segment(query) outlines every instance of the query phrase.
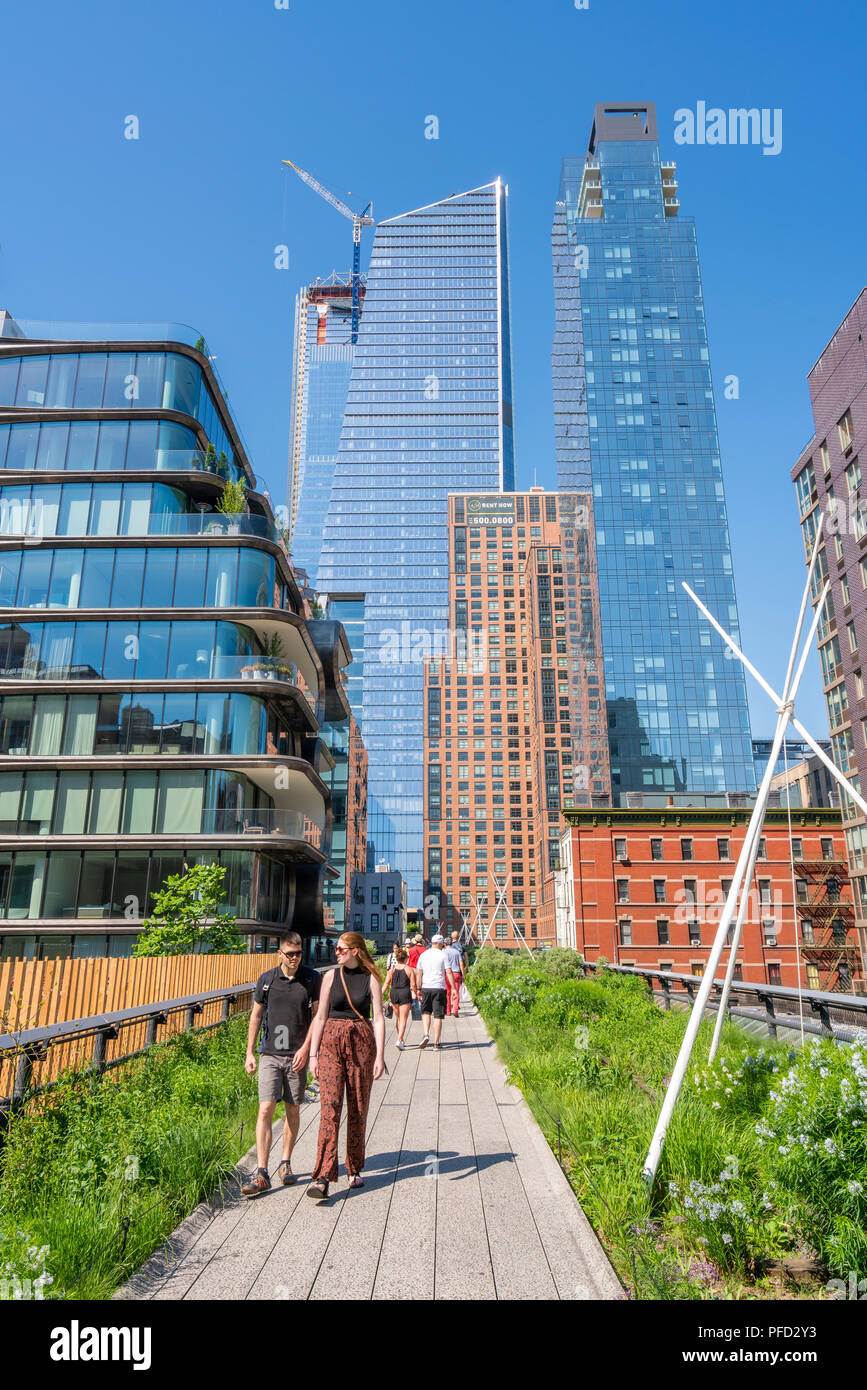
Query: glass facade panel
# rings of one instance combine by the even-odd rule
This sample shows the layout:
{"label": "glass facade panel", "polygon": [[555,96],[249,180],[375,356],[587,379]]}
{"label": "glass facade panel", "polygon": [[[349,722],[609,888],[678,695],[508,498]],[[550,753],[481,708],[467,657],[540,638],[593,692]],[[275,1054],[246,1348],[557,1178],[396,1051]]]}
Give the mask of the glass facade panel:
{"label": "glass facade panel", "polygon": [[347,403],[324,526],[317,586],[331,598],[365,596],[363,640],[363,702],[358,717],[368,751],[368,835],[373,851],[403,871],[412,905],[421,902],[423,858],[423,660],[447,628],[448,596],[447,496],[450,491],[489,492],[514,488],[506,190],[499,181],[378,224],[374,239],[358,342],[353,357]]}
{"label": "glass facade panel", "polygon": [[625,791],[717,793],[755,788],[745,681],[741,665],[725,659],[725,651],[682,588],[684,579],[738,641],[737,608],[694,221],[680,216],[665,186],[651,105],[640,128],[630,115],[629,134],[598,106],[588,158],[565,158],[552,236],[556,319],[552,358],[558,479],[561,490],[593,489],[613,797],[616,805]]}

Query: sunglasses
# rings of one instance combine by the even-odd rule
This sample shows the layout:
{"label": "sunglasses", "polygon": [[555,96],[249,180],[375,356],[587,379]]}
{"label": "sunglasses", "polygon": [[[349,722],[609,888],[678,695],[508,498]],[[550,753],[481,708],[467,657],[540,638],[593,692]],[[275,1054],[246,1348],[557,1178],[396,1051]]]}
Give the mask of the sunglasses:
{"label": "sunglasses", "polygon": [[281,953],[286,959],[293,958],[300,958],[302,954],[302,950],[298,950],[294,951],[282,951]]}
{"label": "sunglasses", "polygon": [[343,954],[350,953],[350,948],[343,947],[338,945],[335,949],[335,954]]}

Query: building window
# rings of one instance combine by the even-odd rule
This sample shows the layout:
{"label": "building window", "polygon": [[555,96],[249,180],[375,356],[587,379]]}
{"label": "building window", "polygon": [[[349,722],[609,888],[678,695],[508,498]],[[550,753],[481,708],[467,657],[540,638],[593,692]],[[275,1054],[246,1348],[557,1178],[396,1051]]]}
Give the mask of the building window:
{"label": "building window", "polygon": [[388,905],[393,905],[395,901],[395,890],[394,886],[387,886],[386,894],[387,892],[386,901]]}
{"label": "building window", "polygon": [[657,903],[664,903],[666,900],[666,881],[663,879],[654,879],[654,901]]}
{"label": "building window", "polygon": [[730,861],[730,841],[726,838],[717,838],[718,857],[721,862],[726,862]]}
{"label": "building window", "polygon": [[761,837],[759,841],[759,847],[757,857],[760,860],[767,860],[767,849],[765,837]]}
{"label": "building window", "polygon": [[667,919],[657,919],[657,927],[658,945],[666,945],[670,944],[669,931],[669,923]]}
{"label": "building window", "polygon": [[689,945],[701,945],[701,936],[700,921],[693,919],[688,922],[689,940]]}
{"label": "building window", "polygon": [[627,860],[627,842],[625,838],[615,838],[614,843],[614,854],[617,859],[623,861]]}
{"label": "building window", "polygon": [[693,850],[693,842],[692,838],[681,838],[681,848],[682,860],[687,861],[692,861],[694,857]]}
{"label": "building window", "polygon": [[812,990],[818,990],[820,986],[820,979],[818,969],[816,965],[808,963],[806,967],[807,987]]}
{"label": "building window", "polygon": [[370,918],[370,927],[372,931],[379,931],[379,924],[380,916],[378,912],[372,912]]}
{"label": "building window", "polygon": [[663,861],[663,842],[661,838],[651,838],[651,856],[653,861]]}
{"label": "building window", "polygon": [[814,930],[812,920],[807,918],[801,918],[801,929],[802,939],[805,944],[814,944]]}
{"label": "building window", "polygon": [[697,880],[684,880],[684,900],[688,903],[695,904],[697,896]]}
{"label": "building window", "polygon": [[852,444],[854,435],[851,409],[847,409],[837,424],[838,435],[840,443],[840,448],[844,451]]}
{"label": "building window", "polygon": [[632,923],[631,919],[622,918],[619,922],[620,944],[623,946],[629,946],[633,944],[632,937]]}
{"label": "building window", "polygon": [[629,892],[629,880],[623,879],[617,879],[617,899],[618,903],[629,903],[630,899]]}
{"label": "building window", "polygon": [[777,937],[776,924],[774,919],[770,918],[763,921],[764,945],[768,947],[777,945]]}
{"label": "building window", "polygon": [[781,985],[781,968],[780,963],[768,963],[767,969],[768,983],[773,984]]}
{"label": "building window", "polygon": [[379,904],[380,898],[380,890],[378,886],[373,886],[371,889],[371,899],[370,897],[371,904]]}
{"label": "building window", "polygon": [[803,860],[803,843],[801,837],[793,837],[791,843],[793,860]]}
{"label": "building window", "polygon": [[390,912],[387,916],[386,928],[388,933],[393,933],[395,930],[395,914]]}
{"label": "building window", "polygon": [[835,859],[833,839],[821,837],[821,851],[823,860],[828,861]]}
{"label": "building window", "polygon": [[701,978],[703,974],[704,966],[702,962],[690,962],[690,972],[692,976]]}

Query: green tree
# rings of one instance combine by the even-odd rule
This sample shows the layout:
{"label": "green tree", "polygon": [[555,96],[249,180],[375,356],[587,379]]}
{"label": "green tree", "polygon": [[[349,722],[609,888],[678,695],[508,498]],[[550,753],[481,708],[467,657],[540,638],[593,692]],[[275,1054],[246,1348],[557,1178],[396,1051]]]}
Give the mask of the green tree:
{"label": "green tree", "polygon": [[198,950],[201,954],[244,953],[248,944],[237,932],[237,917],[233,911],[219,912],[224,896],[225,867],[214,864],[199,864],[186,868],[183,874],[170,875],[160,889],[152,895],[154,902],[153,914],[143,922],[143,930],[132,950],[135,957],[184,955]]}

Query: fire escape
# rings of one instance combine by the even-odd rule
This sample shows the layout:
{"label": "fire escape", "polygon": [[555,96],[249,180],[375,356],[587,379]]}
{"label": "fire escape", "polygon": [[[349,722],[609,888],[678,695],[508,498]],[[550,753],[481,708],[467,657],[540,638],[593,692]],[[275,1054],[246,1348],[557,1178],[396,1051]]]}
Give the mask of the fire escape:
{"label": "fire escape", "polygon": [[810,986],[823,991],[853,993],[857,984],[862,988],[860,955],[854,929],[854,912],[846,863],[838,859],[795,861],[798,912],[802,921],[806,920],[811,926],[801,935],[801,951],[807,967],[815,967],[819,979]]}

